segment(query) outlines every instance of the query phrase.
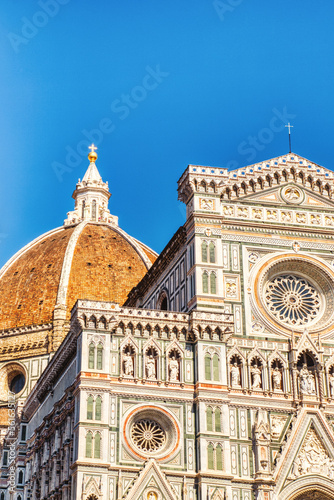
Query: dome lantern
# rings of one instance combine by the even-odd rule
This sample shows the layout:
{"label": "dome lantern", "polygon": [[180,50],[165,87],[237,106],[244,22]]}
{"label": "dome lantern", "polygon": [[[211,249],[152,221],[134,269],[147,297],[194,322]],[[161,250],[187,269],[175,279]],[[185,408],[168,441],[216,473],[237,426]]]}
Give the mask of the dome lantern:
{"label": "dome lantern", "polygon": [[67,218],[64,222],[65,226],[77,224],[82,221],[109,223],[114,225],[118,225],[118,217],[111,215],[108,206],[108,202],[111,195],[109,191],[108,182],[103,182],[102,178],[97,168],[95,163],[98,157],[96,151],[97,147],[93,144],[89,147],[90,151],[88,157],[90,163],[82,181],[79,179],[72,196],[75,201],[75,206],[74,210],[67,213]]}

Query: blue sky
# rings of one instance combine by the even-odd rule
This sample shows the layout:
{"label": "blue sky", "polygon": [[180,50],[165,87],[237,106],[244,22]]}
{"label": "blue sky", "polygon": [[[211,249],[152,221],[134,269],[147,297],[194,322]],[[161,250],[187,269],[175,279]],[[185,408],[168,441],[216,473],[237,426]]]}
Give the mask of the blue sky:
{"label": "blue sky", "polygon": [[118,218],[122,228],[159,252],[185,220],[183,205],[177,201],[176,182],[189,163],[236,167],[264,160],[288,152],[288,137],[284,124],[288,119],[292,124],[292,151],[329,168],[334,168],[331,146],[333,138],[333,31],[334,2],[302,0],[271,2],[260,0],[121,0],[39,0],[6,0],[1,5],[0,26],[1,34],[0,53],[2,64],[0,84],[1,191],[0,198],[0,266],[24,245],[45,231],[61,225],[68,211],[73,209],[72,193],[78,178],[82,178],[88,165],[85,148],[93,140],[98,143],[98,167],[104,180],[108,180],[112,195],[109,208]]}

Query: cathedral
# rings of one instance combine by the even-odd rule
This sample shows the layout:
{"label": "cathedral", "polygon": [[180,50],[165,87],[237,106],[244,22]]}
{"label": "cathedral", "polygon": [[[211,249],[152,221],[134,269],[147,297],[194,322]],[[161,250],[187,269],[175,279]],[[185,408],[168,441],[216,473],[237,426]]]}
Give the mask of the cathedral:
{"label": "cathedral", "polygon": [[224,168],[189,165],[178,181],[178,197],[186,206],[186,220],[159,255],[121,229],[108,207],[110,193],[96,166],[97,154],[92,145],[87,172],[74,189],[74,210],[68,213],[63,225],[37,238],[14,255],[0,271],[0,443],[1,459],[0,500],[329,500],[334,498],[334,172],[293,153],[231,171]]}

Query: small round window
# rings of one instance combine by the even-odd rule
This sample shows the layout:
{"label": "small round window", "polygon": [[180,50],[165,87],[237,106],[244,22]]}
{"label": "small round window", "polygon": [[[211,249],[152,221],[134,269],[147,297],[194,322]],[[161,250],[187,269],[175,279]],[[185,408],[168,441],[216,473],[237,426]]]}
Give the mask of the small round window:
{"label": "small round window", "polygon": [[9,388],[12,393],[17,394],[23,390],[25,383],[25,378],[23,374],[21,373],[16,375],[15,375],[13,379],[11,380],[9,384]]}

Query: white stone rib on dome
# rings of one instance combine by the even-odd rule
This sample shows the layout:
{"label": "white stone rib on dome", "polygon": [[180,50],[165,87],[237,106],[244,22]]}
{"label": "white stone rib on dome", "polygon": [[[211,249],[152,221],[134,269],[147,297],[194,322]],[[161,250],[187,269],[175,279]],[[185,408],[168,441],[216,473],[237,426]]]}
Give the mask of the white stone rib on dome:
{"label": "white stone rib on dome", "polygon": [[0,270],[0,278],[3,278],[2,277],[15,261],[34,246],[46,237],[57,233],[65,229],[62,225],[61,227],[56,228],[49,231],[39,236],[32,241],[30,242],[14,254],[4,265]]}

